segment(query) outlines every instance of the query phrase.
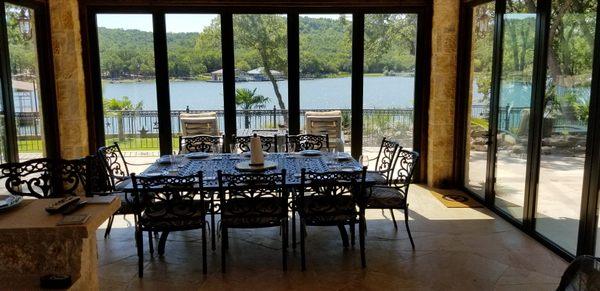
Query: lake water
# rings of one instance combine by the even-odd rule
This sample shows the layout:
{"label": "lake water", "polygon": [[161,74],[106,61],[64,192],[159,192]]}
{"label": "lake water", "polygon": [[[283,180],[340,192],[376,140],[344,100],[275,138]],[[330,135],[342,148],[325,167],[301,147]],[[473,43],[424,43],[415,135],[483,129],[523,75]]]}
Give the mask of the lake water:
{"label": "lake water", "polygon": [[[364,77],[364,108],[375,109],[413,108],[414,102],[414,78],[403,76]],[[343,78],[329,78],[300,81],[300,103],[301,109],[350,109],[351,103],[351,77]],[[172,81],[170,84],[171,110],[185,110],[188,105],[191,110],[223,110],[223,83],[219,83],[200,81]],[[134,102],[143,102],[143,110],[157,110],[155,82],[149,82],[125,83],[115,83],[103,82],[103,90],[104,98],[119,98],[126,95]],[[529,107],[531,96],[531,84],[512,82],[514,83],[503,83],[501,90],[501,102],[500,106]],[[236,82],[236,88],[256,89],[257,93],[271,98],[264,108],[272,108],[277,102],[272,84],[267,82]],[[590,87],[558,90],[571,90],[589,101]],[[277,84],[287,106],[288,87],[286,81],[281,81]],[[476,92],[473,104],[481,104],[482,95]],[[476,86],[474,91],[478,92]]]}
{"label": "lake water", "polygon": [[[376,108],[380,109],[397,108],[412,108],[414,95],[414,77],[364,77],[364,108]],[[330,108],[349,109],[351,104],[351,77],[331,78],[300,81],[300,104],[302,109],[325,109]],[[223,84],[203,81],[172,81],[170,84],[171,110],[185,110],[187,105],[191,109],[223,109]],[[143,110],[157,110],[155,82],[119,83],[103,82],[103,92],[104,98],[119,98],[126,95],[134,102],[143,101]],[[265,108],[272,108],[277,102],[272,84],[268,82],[236,82],[236,88],[257,89],[256,93],[269,97],[270,101]],[[279,81],[278,85],[287,107],[288,86],[287,81]]]}

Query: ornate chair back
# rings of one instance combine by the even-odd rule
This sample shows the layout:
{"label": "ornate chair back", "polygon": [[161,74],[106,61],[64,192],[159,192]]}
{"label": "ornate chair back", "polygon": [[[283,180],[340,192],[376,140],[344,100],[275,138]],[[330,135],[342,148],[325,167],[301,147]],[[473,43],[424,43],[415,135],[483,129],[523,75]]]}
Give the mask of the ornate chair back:
{"label": "ornate chair back", "polygon": [[90,157],[80,159],[70,160],[47,158],[34,159],[18,163],[8,163],[0,165],[0,180],[4,180],[5,188],[13,195],[25,196],[37,198],[54,198],[72,195],[76,195],[80,192],[87,192],[88,169]]}
{"label": "ornate chair back", "polygon": [[329,134],[322,135],[306,134],[301,134],[299,135],[286,135],[285,139],[286,143],[286,152],[297,152],[305,150],[321,150],[325,151],[329,150]]}
{"label": "ornate chair back", "polygon": [[308,172],[304,169],[301,170],[301,177],[300,194],[298,197],[298,210],[313,217],[320,217],[318,223],[326,224],[329,219],[334,220],[341,214],[348,214],[348,209],[354,209],[353,213],[359,214],[355,208],[361,203],[364,190],[366,171],[366,167],[362,171],[346,172]]}
{"label": "ornate chair back", "polygon": [[[271,136],[260,136],[262,148],[264,152],[277,152],[277,148],[278,140],[277,135]],[[239,150],[244,153],[250,152],[250,143],[252,136],[237,136],[233,135],[233,140]]]}
{"label": "ornate chair back", "polygon": [[115,142],[113,145],[100,147],[98,150],[98,156],[101,161],[109,181],[112,189],[116,189],[116,185],[128,179],[129,179],[129,171],[124,157],[120,149],[119,144]]}
{"label": "ornate chair back", "polygon": [[264,219],[265,217],[280,218],[287,215],[287,208],[288,198],[285,183],[286,171],[284,168],[281,173],[265,174],[250,173],[238,174],[225,174],[219,170],[218,173],[219,186],[220,190],[221,212],[224,219],[231,218],[239,218],[238,224],[247,224],[247,226],[258,226],[279,225],[278,221]]}
{"label": "ornate chair back", "polygon": [[202,171],[197,174],[188,176],[169,176],[147,177],[137,176],[132,173],[131,178],[134,190],[133,195],[134,212],[138,222],[144,230],[161,231],[170,231],[194,229],[203,227],[205,220],[206,207],[204,196],[203,198]]}
{"label": "ornate chair back", "polygon": [[395,188],[403,194],[406,199],[408,195],[408,190],[409,186],[412,181],[414,170],[418,162],[419,158],[419,154],[415,151],[405,150],[401,149],[403,150],[399,150],[395,168],[395,175],[391,182],[391,186]]}
{"label": "ornate chair back", "polygon": [[179,136],[179,153],[203,152],[208,153],[213,153],[222,151],[221,136],[199,135],[193,136]]}
{"label": "ornate chair back", "polygon": [[403,148],[395,141],[388,140],[384,137],[382,140],[378,155],[376,159],[375,170],[380,173],[385,177],[387,182],[390,183],[393,175],[395,164],[397,160],[398,155],[398,151]]}

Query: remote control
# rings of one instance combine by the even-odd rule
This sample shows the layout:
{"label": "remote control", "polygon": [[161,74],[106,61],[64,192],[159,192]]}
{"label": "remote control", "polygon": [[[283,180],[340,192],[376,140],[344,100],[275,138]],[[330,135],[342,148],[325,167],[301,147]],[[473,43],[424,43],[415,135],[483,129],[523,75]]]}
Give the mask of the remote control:
{"label": "remote control", "polygon": [[84,206],[88,202],[84,200],[81,200],[76,203],[69,204],[68,206],[61,210],[61,212],[63,215],[67,215],[71,214]]}
{"label": "remote control", "polygon": [[48,213],[53,214],[59,213],[61,212],[70,205],[77,203],[80,199],[79,197],[75,196],[70,196],[62,199],[45,208],[45,209]]}

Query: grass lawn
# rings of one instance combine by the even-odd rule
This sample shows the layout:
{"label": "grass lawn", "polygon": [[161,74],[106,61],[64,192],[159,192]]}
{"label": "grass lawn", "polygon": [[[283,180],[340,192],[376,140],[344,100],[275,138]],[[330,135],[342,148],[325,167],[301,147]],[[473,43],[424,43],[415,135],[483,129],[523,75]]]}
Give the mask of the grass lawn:
{"label": "grass lawn", "polygon": [[[146,151],[159,150],[160,146],[158,137],[150,137],[146,138],[127,138],[123,141],[118,141],[118,138],[113,138],[105,140],[108,146],[114,142],[118,142],[122,151]],[[178,151],[178,145],[179,139],[176,137],[172,138],[173,149]]]}
{"label": "grass lawn", "polygon": [[[150,138],[128,138],[123,141],[119,142],[117,138],[106,139],[106,143],[107,145],[111,144],[116,141],[120,146],[123,151],[150,151],[159,149],[159,142],[158,137],[154,137]],[[39,139],[35,140],[18,140],[18,151],[21,153],[41,153],[43,150],[43,145],[42,140]],[[172,138],[173,147],[176,151],[178,149],[178,138]]]}
{"label": "grass lawn", "polygon": [[18,140],[17,145],[18,143],[18,152],[21,153],[40,153],[43,151],[43,147],[44,147],[42,142],[41,139],[34,139],[30,140]]}

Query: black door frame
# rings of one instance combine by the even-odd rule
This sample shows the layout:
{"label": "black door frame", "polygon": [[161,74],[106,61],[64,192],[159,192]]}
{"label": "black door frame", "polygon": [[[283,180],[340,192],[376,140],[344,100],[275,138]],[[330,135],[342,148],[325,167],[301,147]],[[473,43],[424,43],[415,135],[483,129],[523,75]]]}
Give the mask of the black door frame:
{"label": "black door frame", "polygon": [[288,35],[288,98],[289,130],[291,134],[300,132],[299,73],[299,14],[317,13],[353,14],[352,75],[352,136],[361,137],[351,139],[353,157],[358,157],[362,152],[363,77],[364,39],[364,15],[371,13],[409,13],[418,15],[417,39],[417,56],[415,77],[414,140],[413,148],[422,154],[419,180],[426,179],[427,133],[429,98],[429,91],[431,16],[431,5],[383,7],[367,7],[306,8],[290,7],[211,7],[207,8],[192,5],[188,7],[150,6],[88,5],[80,4],[80,14],[82,25],[82,34],[85,73],[91,82],[86,82],[86,93],[93,98],[88,98],[88,117],[91,151],[104,144],[104,132],[99,54],[96,15],[104,13],[119,14],[139,13],[144,14],[152,14],[153,18],[157,93],[159,113],[160,154],[170,154],[172,149],[171,140],[170,110],[166,111],[170,106],[168,87],[168,70],[164,16],[168,13],[200,14],[204,13],[219,14],[221,18],[221,29],[225,134],[227,141],[236,131],[236,121],[233,34],[233,13],[244,13],[286,14]]}
{"label": "black door frame", "polygon": [[457,89],[457,111],[456,122],[457,126],[455,144],[458,150],[455,154],[455,181],[457,185],[475,199],[484,204],[496,213],[565,259],[570,260],[576,255],[594,254],[597,228],[598,206],[598,199],[600,187],[600,99],[600,54],[596,48],[600,47],[600,5],[597,6],[597,16],[595,38],[594,63],[590,99],[590,110],[585,164],[584,168],[582,201],[576,254],[570,253],[535,230],[536,205],[538,190],[542,125],[546,84],[546,74],[548,50],[548,36],[551,13],[551,1],[538,1],[537,9],[532,88],[532,100],[530,125],[525,194],[522,223],[494,205],[494,183],[497,136],[499,89],[502,66],[502,41],[506,0],[495,0],[496,16],[493,55],[492,97],[490,104],[490,140],[486,178],[486,195],[483,199],[466,187],[464,180],[465,176],[466,150],[468,141],[467,132],[469,118],[466,116],[470,85],[469,73],[471,48],[472,10],[475,6],[495,1],[494,0],[467,1],[461,5],[461,18],[459,58]]}
{"label": "black door frame", "polygon": [[4,111],[5,132],[6,142],[6,162],[19,162],[18,151],[17,133],[11,75],[9,50],[5,9],[5,4],[8,3],[28,8],[33,10],[38,71],[39,84],[42,101],[41,106],[44,153],[46,157],[57,158],[61,157],[59,135],[57,106],[51,42],[50,22],[48,14],[48,6],[37,1],[23,0],[4,1],[0,0],[0,51],[5,52],[0,55],[0,80],[1,94]]}

